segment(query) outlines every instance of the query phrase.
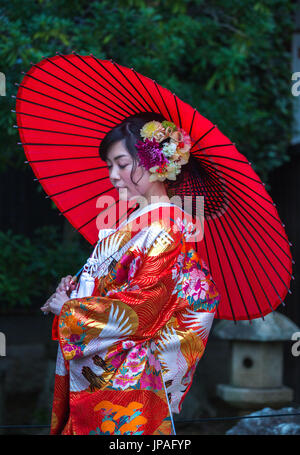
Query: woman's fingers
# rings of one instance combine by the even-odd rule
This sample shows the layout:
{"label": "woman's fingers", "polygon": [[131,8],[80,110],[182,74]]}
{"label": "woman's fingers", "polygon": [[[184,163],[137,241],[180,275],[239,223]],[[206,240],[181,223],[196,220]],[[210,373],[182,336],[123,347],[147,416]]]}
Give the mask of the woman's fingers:
{"label": "woman's fingers", "polygon": [[50,311],[50,306],[48,302],[47,304],[48,300],[40,309],[45,313],[49,313]]}
{"label": "woman's fingers", "polygon": [[56,290],[57,291],[64,291],[68,290],[68,287],[72,278],[72,276],[70,275],[67,276],[62,278]]}
{"label": "woman's fingers", "polygon": [[72,278],[73,277],[70,276],[66,277],[65,281],[65,285],[64,290],[68,291],[70,286],[70,282]]}
{"label": "woman's fingers", "polygon": [[48,305],[51,300],[55,297],[55,293],[53,293],[48,299],[45,303],[44,305]]}
{"label": "woman's fingers", "polygon": [[69,285],[69,289],[72,290],[74,290],[75,289],[77,284],[75,283],[77,282],[71,282]]}
{"label": "woman's fingers", "polygon": [[50,313],[48,312],[52,311],[52,307],[58,306],[57,305],[56,299],[60,300],[63,296],[63,298],[68,299],[69,298],[68,294],[73,290],[76,288],[76,283],[70,283],[72,279],[72,278],[71,274],[67,276],[62,278],[55,292],[49,298],[40,309],[45,313]]}

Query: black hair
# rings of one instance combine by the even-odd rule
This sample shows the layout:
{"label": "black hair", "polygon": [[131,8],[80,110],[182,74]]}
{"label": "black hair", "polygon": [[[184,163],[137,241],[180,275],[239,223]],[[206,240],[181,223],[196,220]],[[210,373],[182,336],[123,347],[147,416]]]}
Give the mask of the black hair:
{"label": "black hair", "polygon": [[139,162],[137,151],[135,145],[139,140],[142,141],[143,139],[140,134],[140,130],[147,122],[155,120],[161,122],[166,120],[161,114],[152,112],[142,112],[144,113],[135,114],[125,119],[119,124],[111,129],[105,136],[101,142],[99,149],[100,158],[104,161],[106,161],[109,148],[117,141],[123,140],[127,149],[133,160],[133,167],[131,173],[131,180],[136,186],[138,182],[133,182],[132,177]]}

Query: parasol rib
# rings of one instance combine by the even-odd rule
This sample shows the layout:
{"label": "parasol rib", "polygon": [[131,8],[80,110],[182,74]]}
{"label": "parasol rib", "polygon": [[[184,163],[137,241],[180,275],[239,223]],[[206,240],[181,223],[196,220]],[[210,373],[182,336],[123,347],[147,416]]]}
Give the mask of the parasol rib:
{"label": "parasol rib", "polygon": [[[222,226],[224,233],[225,233],[237,258],[243,271],[245,277],[251,290],[253,296],[256,302],[258,308],[262,316],[261,310],[257,301],[255,294],[252,289],[252,287],[244,270],[237,254],[231,242],[228,237],[227,233],[223,225],[222,220],[223,217],[220,217],[220,222]],[[237,281],[235,275],[232,270],[232,272],[241,297],[247,314],[249,321],[250,319],[248,312],[245,304],[244,299],[242,295]],[[197,180],[196,183],[195,187],[200,187],[199,183]],[[227,260],[229,261],[228,256],[226,251]],[[215,222],[213,219],[214,224],[215,226]],[[232,269],[231,264],[230,265],[231,269]]]}
{"label": "parasol rib", "polygon": [[74,157],[56,158],[40,160],[30,160],[24,162],[26,163],[32,163],[41,162],[58,161],[66,160],[83,159],[88,159],[95,158],[99,159],[99,155],[94,155],[96,156],[84,156]]}
{"label": "parasol rib", "polygon": [[[108,69],[104,67],[102,63],[101,63],[93,56],[92,56],[96,63],[108,73],[119,85],[121,85],[124,90],[132,97],[133,97],[142,108],[145,109],[145,106],[142,105],[138,99],[134,97],[130,91],[111,73]],[[104,78],[104,76],[99,73],[95,70],[99,76],[103,78],[106,81],[121,94],[123,94],[115,86],[111,84],[111,82]],[[140,111],[140,110],[141,109],[136,106],[134,104],[131,99],[131,103]],[[74,54],[78,57],[82,60],[80,56],[78,54]]]}
{"label": "parasol rib", "polygon": [[[169,120],[170,118],[172,122],[173,121],[172,117],[165,101],[163,97],[164,96],[162,96],[157,83],[156,82],[155,80],[154,82],[155,86],[160,96],[160,97],[162,100],[167,112],[168,112]],[[163,115],[162,112],[161,114]],[[161,113],[161,110],[160,111]]]}
{"label": "parasol rib", "polygon": [[[26,86],[20,85],[20,87],[32,90],[32,91],[65,104],[69,105],[78,109],[92,114],[98,116],[98,114],[93,113],[78,106],[61,99],[53,97],[45,93],[40,92],[32,89]],[[72,98],[81,102],[83,102],[82,99],[81,99],[73,94],[71,94],[50,84],[31,75],[27,74],[27,77],[29,77],[47,86]],[[120,122],[120,118],[116,117],[111,113],[97,107],[90,103],[86,101],[84,101],[85,104],[94,108],[99,111],[107,114],[119,122]],[[115,109],[109,108],[113,111]]]}
{"label": "parasol rib", "polygon": [[177,98],[175,94],[173,92],[173,96],[175,101],[177,112],[178,117],[179,121],[179,125],[181,129],[182,127],[182,125],[180,113],[178,107]]}
{"label": "parasol rib", "polygon": [[[143,96],[138,93],[135,87],[132,83],[123,73],[119,67],[115,62],[112,62],[114,66],[122,75],[132,87],[138,94],[148,106],[148,108],[150,108],[152,110],[149,104],[145,98]],[[123,84],[119,81],[120,85],[124,88],[125,88]],[[135,99],[137,99],[136,97]],[[144,106],[143,108],[145,108]]]}
{"label": "parasol rib", "polygon": [[[78,185],[74,187],[69,188],[53,194],[51,195],[46,196],[46,198],[52,198],[54,197],[65,193],[82,187],[90,184],[98,182],[102,180],[107,180],[110,178],[107,176],[100,179],[98,178],[94,180]],[[107,191],[109,191],[112,189],[114,189],[114,187],[112,187]]]}
{"label": "parasol rib", "polygon": [[[90,111],[77,106],[62,100],[49,95],[45,92],[40,92],[31,88],[26,86],[20,85],[22,88],[38,94],[53,100],[57,101],[66,105],[70,106],[87,113],[95,116],[98,118],[104,119],[112,123],[111,120],[105,118],[98,114],[93,113]],[[82,117],[78,115],[61,110],[53,107],[47,106],[24,99],[18,98],[17,99],[35,104],[40,106],[43,107],[54,110],[81,118],[85,120],[95,122],[93,123],[98,123],[97,121],[89,119],[85,117]],[[117,122],[121,122],[119,121],[121,120],[116,118]],[[112,124],[115,125],[115,123]]]}
{"label": "parasol rib", "polygon": [[[101,123],[96,121],[97,120],[92,120],[85,117],[80,116],[76,114],[61,110],[50,106],[46,106],[42,104],[34,102],[33,101],[17,97],[16,99],[20,101],[25,102],[39,106],[48,109],[52,110],[78,118],[91,122],[95,124],[99,124],[99,125],[107,127],[107,125]],[[35,92],[37,91],[32,89],[27,87],[22,87]],[[22,113],[20,114],[25,115],[30,115],[34,117],[36,117],[35,115]],[[44,96],[49,96],[47,95],[42,94],[44,93],[37,92],[37,93],[41,94]],[[104,118],[100,116],[99,116],[97,117]],[[52,119],[47,119],[50,120],[54,120]],[[73,125],[76,126],[78,125]]]}
{"label": "parasol rib", "polygon": [[236,318],[235,315],[231,302],[229,295],[229,292],[227,287],[227,283],[225,277],[224,278],[223,268],[220,263],[219,255],[218,254],[218,250],[216,247],[214,236],[213,237],[211,230],[210,225],[207,221],[207,226],[209,229],[210,233],[210,237],[213,243],[215,253],[218,261],[219,269],[222,275],[225,288],[227,296],[227,300],[230,306],[230,308],[232,315],[234,321],[236,322]]}
{"label": "parasol rib", "polygon": [[[147,92],[151,99],[153,103],[156,107],[157,111],[161,113],[161,111],[156,102],[153,98],[151,94],[143,82],[138,75],[138,74],[134,69],[133,71],[134,73],[137,78],[141,84]],[[144,99],[144,96],[143,98],[150,108],[152,110],[153,108],[148,104],[147,100]],[[137,89],[133,86],[133,87],[135,90]],[[155,82],[153,81],[152,81],[153,83]],[[115,65],[117,65],[116,63]]]}
{"label": "parasol rib", "polygon": [[195,113],[196,115],[196,109],[194,109],[193,115],[189,131],[188,135],[189,134],[190,137],[192,135],[192,131],[194,123]]}
{"label": "parasol rib", "polygon": [[[81,134],[68,132],[62,131],[48,130],[36,128],[22,126],[18,126],[19,129],[27,129],[35,131],[39,131],[58,134],[63,134],[72,136],[76,136],[81,137],[95,139],[99,141],[102,139],[92,136],[83,135]],[[105,134],[105,132],[101,131],[98,132]]]}
{"label": "parasol rib", "polygon": [[[277,271],[270,262],[268,258],[266,256],[260,245],[257,244],[250,231],[246,230],[261,251],[262,253],[268,261],[275,272],[284,285],[288,288]],[[280,263],[285,270],[290,274],[290,273],[278,258],[270,247],[265,241],[262,237],[262,240],[269,249],[269,250]],[[253,226],[247,217],[246,217],[242,214],[240,210],[237,209],[238,212],[243,218],[245,220],[249,223],[253,230],[257,231]],[[245,210],[245,209],[233,196],[230,201],[233,206],[236,207],[236,206],[233,202],[233,201],[237,202],[239,206]],[[258,224],[261,228],[261,224],[247,212],[247,215],[253,218]],[[281,248],[280,247],[272,237],[270,237],[276,244],[279,248]],[[246,226],[241,223],[245,229],[246,229]],[[237,216],[236,212],[234,216]],[[268,232],[265,231],[268,236]],[[287,254],[288,258],[290,257]],[[233,210],[232,213],[234,213]]]}
{"label": "parasol rib", "polygon": [[[106,99],[111,102],[125,112],[128,116],[132,114],[133,112],[131,107],[127,105],[128,104],[124,102],[124,103],[131,111],[131,112],[125,109],[121,106],[115,102],[113,102],[111,98],[106,96],[103,92],[100,92],[86,82],[83,82],[82,80],[66,70],[67,69],[63,68],[56,64],[54,62],[47,58],[46,60],[48,61],[74,78],[94,91],[98,94]],[[93,82],[97,83],[102,88],[108,92],[112,96],[116,97],[117,96],[110,91],[108,89],[82,70],[82,69],[69,60],[65,58],[62,54],[59,54],[64,60],[79,70],[86,76],[93,80]],[[98,103],[99,99],[95,98]],[[117,101],[121,101],[118,97]],[[87,95],[90,96],[92,95]]]}
{"label": "parasol rib", "polygon": [[108,166],[97,166],[99,167],[92,168],[82,169],[69,172],[65,173],[48,176],[43,177],[34,179],[35,181],[39,181],[51,178],[64,176],[66,175],[70,175],[72,174],[84,172],[94,170],[106,168]]}
{"label": "parasol rib", "polygon": [[[40,70],[69,86],[77,90],[92,99],[98,103],[100,103],[100,102],[98,98],[86,92],[68,81],[57,76],[49,72],[43,68],[39,66],[35,65],[33,65],[35,68]],[[35,79],[46,84],[53,88],[54,88],[61,92],[81,101],[82,101],[82,100],[73,94],[68,93],[63,90],[53,86],[52,85],[38,79]],[[108,105],[102,101],[101,100],[101,104],[105,106],[113,111],[119,114],[118,110],[113,108],[112,106]],[[92,104],[86,101],[84,101],[87,104],[92,106],[101,111],[105,112],[104,110],[100,109]],[[68,74],[70,74],[65,70],[57,65],[53,62],[50,62],[54,65]],[[127,110],[120,106],[117,106],[122,110],[128,115],[130,114]],[[112,101],[104,95],[100,93],[102,96],[110,101]],[[99,93],[95,88],[92,88],[97,93]],[[83,83],[87,86],[91,88],[89,85],[85,83]],[[28,76],[33,77],[32,75],[28,75]],[[45,60],[49,61],[48,59]],[[72,77],[76,78],[75,76]],[[116,105],[115,103],[112,104]]]}
{"label": "parasol rib", "polygon": [[[237,186],[227,180],[226,179],[226,184],[232,186],[237,190],[249,197],[252,200],[258,205],[260,209],[263,209],[267,214],[273,218],[274,218],[274,216],[268,212],[265,208],[260,206],[256,200],[255,200],[249,195],[242,190]],[[259,213],[258,212],[258,216],[267,224],[273,229],[275,233],[279,235],[285,242],[289,241],[281,234]],[[216,172],[213,166],[212,166],[207,163],[202,162],[203,167],[208,166],[210,167],[210,172],[217,176],[217,178],[221,178],[220,177]],[[243,200],[244,203],[253,210],[256,210],[245,200]],[[228,185],[227,187],[228,191],[234,195],[235,193]],[[234,178],[229,175],[225,173],[222,174],[235,180]],[[265,229],[264,228],[265,233],[272,239],[273,239]],[[289,258],[289,256],[285,251],[285,253]],[[219,180],[215,180],[216,183]],[[259,195],[259,194],[255,192],[255,194]],[[280,248],[278,244],[276,245]],[[274,219],[277,221],[277,218]],[[236,202],[238,202],[235,198]]]}
{"label": "parasol rib", "polygon": [[[93,131],[100,132],[99,129],[89,127],[82,125],[76,124],[69,122],[64,121],[47,117],[40,116],[35,114],[28,113],[16,111],[17,114],[20,115],[26,115],[37,118],[49,121],[53,121],[58,123],[65,124],[72,126],[75,126],[76,128],[80,127],[79,128],[87,129]],[[108,126],[103,124],[102,124],[98,123],[102,126]],[[62,111],[60,112],[67,113],[63,111]]]}

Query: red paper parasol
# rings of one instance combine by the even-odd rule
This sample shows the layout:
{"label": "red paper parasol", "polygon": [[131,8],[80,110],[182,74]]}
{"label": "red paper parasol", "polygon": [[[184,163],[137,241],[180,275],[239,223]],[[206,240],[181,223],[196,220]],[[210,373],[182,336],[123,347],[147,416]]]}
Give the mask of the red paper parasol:
{"label": "red paper parasol", "polygon": [[262,317],[277,308],[288,292],[292,273],[292,259],[288,240],[274,203],[248,161],[236,148],[234,144],[210,121],[167,89],[135,71],[108,60],[101,60],[91,56],[82,56],[75,53],[46,58],[31,67],[22,80],[16,98],[16,113],[21,142],[33,171],[47,194],[73,226],[93,245],[98,237],[96,219],[100,211],[95,202],[99,196],[110,193],[118,203],[118,193],[109,180],[107,166],[99,157],[98,150],[102,139],[109,130],[131,115],[143,112],[153,112],[160,113],[188,133],[194,142],[189,163],[184,167],[176,186],[176,194],[183,196],[196,194],[205,196],[204,229],[204,240],[194,245],[207,264],[221,295],[221,299],[216,317],[223,319],[244,320]]}

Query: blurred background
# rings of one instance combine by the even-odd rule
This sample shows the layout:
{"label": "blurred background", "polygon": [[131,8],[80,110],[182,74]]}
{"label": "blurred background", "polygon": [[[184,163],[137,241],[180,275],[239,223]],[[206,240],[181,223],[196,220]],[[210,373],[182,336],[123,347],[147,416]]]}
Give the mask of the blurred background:
{"label": "blurred background", "polygon": [[[274,201],[292,246],[291,251],[295,261],[290,294],[272,317],[263,322],[271,328],[266,335],[259,321],[251,326],[215,320],[205,354],[199,363],[193,384],[180,415],[176,415],[175,423],[178,434],[224,434],[238,424],[238,420],[195,422],[199,418],[246,415],[253,412],[300,412],[300,348],[297,344],[297,332],[300,340],[300,318],[297,252],[297,235],[299,231],[300,157],[300,99],[296,84],[300,74],[300,2],[280,0],[218,0],[214,1],[188,0],[128,0],[76,1],[50,0],[2,0],[0,6],[0,194],[0,413],[0,433],[5,434],[48,434],[50,421],[57,345],[51,338],[52,317],[43,315],[39,308],[53,292],[62,277],[77,272],[91,252],[91,247],[58,211],[34,177],[19,141],[14,110],[18,83],[33,64],[58,52],[68,54],[74,51],[84,55],[92,53],[99,59],[110,59],[154,79],[193,107],[215,124],[252,163]],[[300,416],[277,418],[278,425],[287,424],[284,434],[300,434]],[[265,418],[243,431],[266,434],[274,427],[274,420]],[[42,427],[5,429],[5,425],[37,425]]]}

